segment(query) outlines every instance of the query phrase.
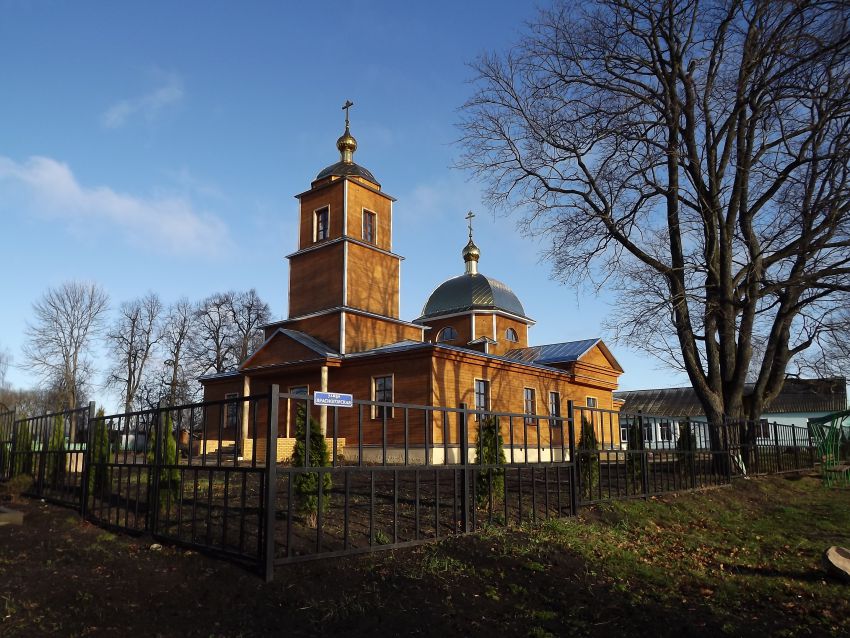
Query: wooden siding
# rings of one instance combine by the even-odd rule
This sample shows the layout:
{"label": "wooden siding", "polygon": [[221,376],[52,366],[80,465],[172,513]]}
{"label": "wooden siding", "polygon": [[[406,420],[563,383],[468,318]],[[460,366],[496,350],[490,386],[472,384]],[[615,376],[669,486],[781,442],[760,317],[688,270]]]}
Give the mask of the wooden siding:
{"label": "wooden siding", "polygon": [[394,318],[399,317],[399,258],[353,243],[349,243],[347,261],[347,306]]}
{"label": "wooden siding", "polygon": [[[464,403],[474,410],[474,382],[476,378],[490,381],[490,394],[491,410],[519,414],[524,413],[524,388],[534,388],[536,397],[536,414],[544,416],[549,416],[549,392],[560,392],[562,417],[567,415],[567,403],[570,399],[577,405],[585,406],[587,396],[597,397],[599,408],[612,410],[613,394],[611,390],[602,390],[594,385],[573,381],[569,374],[538,369],[455,353],[439,353],[433,360],[432,400],[433,405],[457,406]],[[514,445],[537,445],[539,424],[526,426],[523,418],[513,418]],[[511,420],[503,418],[502,433],[506,444],[510,443]],[[547,432],[549,423],[547,419],[540,431],[542,445],[548,445],[551,435]],[[435,431],[436,442],[442,442],[442,432]],[[457,442],[450,430],[448,443]],[[619,431],[615,441],[619,444]]]}
{"label": "wooden siding", "polygon": [[[491,353],[499,355],[503,354],[511,349],[528,347],[527,326],[525,322],[497,315],[496,319],[497,335],[496,339],[497,344],[491,348]],[[512,328],[516,331],[519,341],[515,343],[507,341],[505,335],[507,328]]]}
{"label": "wooden siding", "polygon": [[[204,408],[203,422],[207,439],[235,440],[238,434],[238,428],[227,428],[221,406],[215,405]],[[204,393],[203,401],[219,401],[225,399],[226,395],[234,393],[242,397],[243,381],[242,375],[219,380],[212,380],[202,381]]]}
{"label": "wooden siding", "polygon": [[315,210],[325,206],[329,207],[329,239],[337,238],[342,236],[343,213],[343,182],[302,195],[300,203],[299,249],[303,249],[314,245],[313,229],[314,225],[313,216]]}
{"label": "wooden siding", "polygon": [[494,334],[493,327],[493,313],[489,313],[483,314],[475,313],[475,331],[474,338],[476,339],[485,336],[498,341],[498,337]]}
{"label": "wooden siding", "polygon": [[282,323],[280,327],[294,330],[302,332],[326,344],[334,350],[338,351],[340,344],[340,312],[332,312],[327,314],[303,319],[290,320]]}
{"label": "wooden siding", "polygon": [[255,353],[249,360],[249,369],[252,368],[286,362],[307,360],[316,358],[318,354],[312,350],[283,334],[277,334],[262,348]]}
{"label": "wooden siding", "polygon": [[345,328],[346,335],[345,339],[346,353],[354,353],[405,340],[421,341],[423,329],[378,318],[365,316],[352,313],[346,313]]}
{"label": "wooden siding", "polygon": [[437,318],[422,323],[432,329],[426,332],[426,338],[428,342],[436,343],[440,331],[444,328],[450,326],[456,330],[458,335],[457,339],[448,343],[456,346],[465,347],[472,340],[471,333],[471,323],[469,314],[465,314],[442,319]]}
{"label": "wooden siding", "polygon": [[[430,342],[436,342],[440,330],[447,326],[454,327],[458,334],[458,338],[449,344],[462,347],[466,347],[471,340],[486,336],[493,339],[498,343],[490,345],[489,354],[501,355],[510,349],[528,347],[526,323],[496,314],[496,337],[493,336],[493,313],[475,313],[475,334],[473,338],[470,316],[471,312],[447,318],[437,318],[428,320],[423,324],[432,327],[426,338]],[[519,341],[515,343],[508,342],[505,337],[505,332],[509,326],[516,330]]]}
{"label": "wooden siding", "polygon": [[342,305],[343,301],[343,243],[337,243],[308,252],[290,257],[289,317],[292,317]]}
{"label": "wooden siding", "polygon": [[[577,408],[586,406],[587,396],[595,397],[601,410],[616,410],[611,390],[600,387],[601,383],[574,381],[571,374],[538,369],[470,354],[428,349],[419,351],[382,354],[344,362],[342,366],[329,368],[328,387],[329,391],[351,393],[356,399],[372,400],[372,377],[393,375],[393,402],[422,406],[441,406],[456,408],[464,403],[471,409],[475,408],[474,379],[487,379],[490,383],[490,407],[497,412],[524,413],[524,388],[533,388],[536,396],[536,413],[540,418],[528,424],[523,416],[501,418],[500,424],[505,444],[521,450],[564,445],[557,422],[549,420],[549,392],[560,393],[561,416],[566,417],[570,399]],[[375,417],[369,406],[360,408],[338,409],[335,424],[332,410],[328,411],[327,423],[328,433],[346,438],[349,449],[356,446],[361,430],[364,445],[379,445],[385,440],[389,446],[404,446],[406,426],[408,445],[422,445],[427,435],[432,444],[458,444],[459,421],[457,413],[396,408],[386,419]],[[313,367],[292,371],[266,371],[251,377],[252,394],[266,393],[270,384],[278,383],[284,393],[294,386],[307,386],[311,394],[320,388],[320,363]],[[620,432],[616,415],[593,414],[593,421],[608,445],[620,445]],[[205,384],[205,400],[222,399],[227,392],[241,393],[242,383],[240,379]],[[280,437],[292,436],[294,432],[295,402],[280,405]],[[260,403],[256,418],[263,424],[267,417],[265,403]],[[211,436],[216,436],[219,418],[210,413]],[[477,420],[470,423],[470,437],[474,442]],[[312,417],[320,420],[321,410],[313,406]]]}
{"label": "wooden siding", "polygon": [[377,237],[376,246],[387,251],[392,251],[392,240],[391,231],[392,227],[391,212],[392,208],[391,201],[385,196],[362,187],[356,182],[349,182],[348,191],[348,224],[347,235],[362,241],[362,213],[364,208],[376,213],[376,225]]}

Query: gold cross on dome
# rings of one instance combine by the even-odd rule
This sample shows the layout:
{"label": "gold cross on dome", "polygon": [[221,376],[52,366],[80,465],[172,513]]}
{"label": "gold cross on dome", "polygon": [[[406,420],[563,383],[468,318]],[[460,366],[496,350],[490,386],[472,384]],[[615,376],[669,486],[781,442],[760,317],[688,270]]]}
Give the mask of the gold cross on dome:
{"label": "gold cross on dome", "polygon": [[475,214],[470,210],[464,219],[468,220],[469,238],[471,241],[472,237],[473,229],[472,224],[472,220],[475,216]]}
{"label": "gold cross on dome", "polygon": [[350,107],[354,105],[353,101],[347,100],[346,101],[342,108],[346,113],[345,118],[345,122],[347,128],[349,125],[349,111]]}

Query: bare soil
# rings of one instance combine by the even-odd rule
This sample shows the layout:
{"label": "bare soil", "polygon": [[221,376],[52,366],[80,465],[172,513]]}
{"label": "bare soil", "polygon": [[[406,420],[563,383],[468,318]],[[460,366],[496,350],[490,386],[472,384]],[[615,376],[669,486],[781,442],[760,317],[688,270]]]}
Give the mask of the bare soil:
{"label": "bare soil", "polygon": [[[809,604],[808,595],[798,611],[783,611],[783,599],[747,604],[756,593],[744,591],[752,580],[741,581],[742,611],[725,612],[716,606],[698,576],[683,581],[668,556],[661,557],[671,574],[669,591],[656,582],[652,588],[642,587],[640,571],[627,578],[611,566],[603,546],[593,546],[594,538],[617,533],[638,516],[653,518],[653,507],[662,513],[685,502],[710,508],[742,501],[747,512],[775,508],[777,495],[769,489],[752,489],[751,481],[742,487],[636,503],[636,514],[627,505],[586,511],[582,519],[557,526],[485,533],[404,550],[278,566],[274,582],[266,585],[257,575],[236,564],[167,545],[157,549],[153,538],[112,533],[82,520],[72,510],[21,498],[9,506],[25,513],[24,526],[0,526],[0,634],[4,636],[200,636],[337,635],[594,636],[841,635],[850,629],[847,619],[803,625],[796,614],[819,614],[824,605],[840,615],[845,609],[833,601],[841,592],[830,583],[824,590],[829,598]],[[815,568],[817,557],[807,557],[807,567],[795,576],[810,587],[827,578]],[[761,485],[784,487],[782,478],[760,480]],[[842,534],[828,529],[822,542],[833,542]],[[715,561],[720,562],[726,549],[717,547]],[[747,577],[790,578],[765,574]],[[806,508],[804,499],[793,507]]]}

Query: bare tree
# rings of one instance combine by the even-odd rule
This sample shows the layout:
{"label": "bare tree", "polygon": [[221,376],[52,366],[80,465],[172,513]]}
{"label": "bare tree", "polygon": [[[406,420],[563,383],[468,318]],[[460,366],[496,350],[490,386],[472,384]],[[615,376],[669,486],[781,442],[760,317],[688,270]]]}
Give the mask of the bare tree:
{"label": "bare tree", "polygon": [[[709,419],[757,417],[781,389],[789,363],[816,345],[819,336],[836,325],[850,289],[850,143],[850,12],[847,2],[824,0],[598,0],[594,2],[559,2],[541,14],[527,36],[507,54],[483,56],[476,64],[478,89],[465,105],[461,125],[464,154],[460,163],[484,180],[491,203],[522,208],[525,231],[549,237],[555,273],[566,283],[592,279],[621,293],[614,317],[620,336],[686,371]],[[754,391],[744,396],[745,377],[754,368]]]}
{"label": "bare tree", "polygon": [[235,343],[234,348],[237,363],[241,363],[262,344],[263,332],[260,328],[263,324],[268,323],[271,315],[269,306],[257,294],[253,288],[246,292],[236,293],[228,293],[230,300],[230,309],[233,321]]}
{"label": "bare tree", "polygon": [[232,311],[234,292],[216,293],[199,302],[195,310],[195,336],[192,342],[192,354],[200,374],[219,373],[232,369],[236,364],[235,338],[236,332]]}
{"label": "bare tree", "polygon": [[163,368],[163,382],[167,388],[166,393],[168,404],[173,405],[187,402],[192,394],[189,390],[190,383],[189,378],[190,374],[187,360],[191,342],[195,328],[195,309],[187,298],[182,298],[169,307],[164,322],[160,347],[164,357]]}
{"label": "bare tree", "polygon": [[63,397],[58,395],[57,391],[51,388],[43,389],[28,389],[6,388],[0,390],[0,403],[4,404],[10,409],[15,409],[18,415],[39,415],[57,411],[65,407]]}
{"label": "bare tree", "polygon": [[7,388],[7,376],[9,367],[12,361],[12,355],[7,349],[0,349],[0,390]]}
{"label": "bare tree", "polygon": [[147,366],[152,355],[154,347],[160,338],[160,318],[163,304],[155,293],[150,293],[143,297],[122,303],[116,320],[106,335],[113,366],[108,372],[107,385],[119,389],[126,412],[131,412],[136,394],[141,386]]}
{"label": "bare tree", "polygon": [[104,316],[108,306],[108,296],[99,285],[71,281],[47,290],[40,300],[33,304],[33,323],[28,323],[26,333],[28,339],[23,348],[26,364],[40,374],[45,386],[57,389],[60,393],[65,407],[72,409],[76,408],[94,372],[90,352],[92,339],[101,329]]}

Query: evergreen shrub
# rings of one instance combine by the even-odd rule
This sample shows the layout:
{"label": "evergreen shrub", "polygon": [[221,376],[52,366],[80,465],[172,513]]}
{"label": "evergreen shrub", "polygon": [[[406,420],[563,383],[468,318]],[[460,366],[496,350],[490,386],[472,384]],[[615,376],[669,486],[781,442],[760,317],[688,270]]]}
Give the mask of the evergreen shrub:
{"label": "evergreen shrub", "polygon": [[[292,456],[292,464],[294,468],[313,467],[329,467],[331,463],[331,454],[325,437],[315,419],[311,417],[307,418],[306,411],[303,406],[299,406],[296,417],[295,445]],[[310,527],[316,527],[319,507],[319,494],[321,489],[323,513],[327,511],[330,503],[330,491],[333,485],[333,479],[329,472],[297,472],[293,474],[294,491],[298,510],[306,519]],[[310,435],[309,464],[307,464],[306,445],[306,423],[309,423]]]}

